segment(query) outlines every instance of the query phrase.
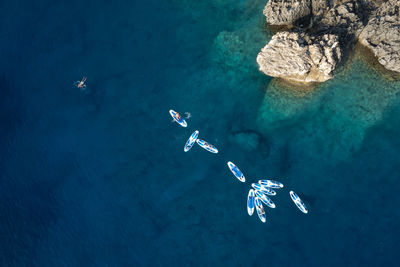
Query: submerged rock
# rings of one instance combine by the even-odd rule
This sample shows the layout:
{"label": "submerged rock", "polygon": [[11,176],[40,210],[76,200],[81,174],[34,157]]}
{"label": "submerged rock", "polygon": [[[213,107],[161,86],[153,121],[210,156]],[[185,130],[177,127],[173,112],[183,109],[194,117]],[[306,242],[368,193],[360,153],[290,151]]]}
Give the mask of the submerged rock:
{"label": "submerged rock", "polygon": [[222,31],[218,35],[214,41],[214,50],[216,53],[215,59],[222,64],[229,67],[233,67],[237,68],[241,66],[245,57],[243,51],[244,43],[235,32]]}
{"label": "submerged rock", "polygon": [[323,82],[333,77],[333,71],[342,57],[342,53],[339,44],[339,37],[334,34],[325,34],[318,36],[314,36],[306,33],[290,32],[285,32],[278,33],[272,37],[271,41],[261,50],[257,57],[257,61],[261,71],[270,76],[283,78],[301,82]]}
{"label": "submerged rock", "polygon": [[255,132],[251,131],[242,131],[240,132],[235,132],[230,135],[229,138],[230,141],[237,144],[245,150],[250,151],[257,149],[261,142],[261,136]]}
{"label": "submerged rock", "polygon": [[400,1],[396,0],[389,0],[381,5],[373,16],[369,20],[367,25],[361,33],[359,39],[360,43],[372,50],[379,62],[381,64],[387,69],[393,71],[400,72],[400,16],[399,12],[400,8]]}
{"label": "submerged rock", "polygon": [[262,157],[268,157],[270,152],[270,148],[268,140],[262,136],[259,132],[251,130],[239,130],[241,131],[231,132],[229,136],[229,141],[236,144],[237,145],[245,151],[256,151],[261,152]]}

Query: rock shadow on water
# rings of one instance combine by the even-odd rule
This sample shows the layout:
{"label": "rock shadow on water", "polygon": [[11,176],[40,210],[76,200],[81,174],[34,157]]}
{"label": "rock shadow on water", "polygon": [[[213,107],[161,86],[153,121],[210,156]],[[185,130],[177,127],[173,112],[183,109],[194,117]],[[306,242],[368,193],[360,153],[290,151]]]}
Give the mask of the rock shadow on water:
{"label": "rock shadow on water", "polygon": [[290,94],[294,97],[296,97],[301,98],[319,89],[320,83],[314,82],[306,83],[287,80],[280,78],[273,78],[267,89],[268,90],[278,90],[286,92],[286,94]]}
{"label": "rock shadow on water", "polygon": [[269,132],[277,127],[279,128],[286,124],[292,124],[293,118],[301,116],[307,110],[314,107],[313,103],[317,102],[318,97],[321,93],[321,86],[317,83],[309,84],[294,82],[289,82],[285,80],[274,78],[269,84],[265,92],[263,103],[260,107],[257,122],[260,128]]}
{"label": "rock shadow on water", "polygon": [[353,56],[354,59],[362,61],[364,64],[368,65],[371,69],[380,74],[383,78],[385,80],[389,82],[399,82],[400,80],[400,73],[386,69],[382,64],[380,64],[377,58],[370,49],[366,47],[358,42],[355,47],[355,52]]}

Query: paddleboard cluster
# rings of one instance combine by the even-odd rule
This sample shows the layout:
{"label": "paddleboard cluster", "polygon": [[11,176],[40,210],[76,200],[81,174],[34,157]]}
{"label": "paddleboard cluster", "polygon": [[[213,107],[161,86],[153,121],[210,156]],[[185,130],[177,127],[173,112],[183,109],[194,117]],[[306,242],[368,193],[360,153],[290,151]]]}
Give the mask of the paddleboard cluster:
{"label": "paddleboard cluster", "polygon": [[[247,210],[249,215],[252,216],[255,208],[260,220],[264,223],[266,222],[266,213],[264,209],[263,203],[270,208],[276,208],[275,203],[271,200],[269,196],[274,196],[278,193],[273,189],[281,189],[285,186],[280,182],[272,180],[260,180],[256,183],[252,183],[251,188],[248,193],[247,202]],[[199,133],[198,129],[191,134],[184,147],[184,152],[188,152],[192,147],[196,143],[204,149],[212,153],[219,153],[216,147],[203,140],[198,138]],[[246,179],[242,171],[232,162],[228,160],[227,166],[235,177],[242,183],[246,182]],[[289,191],[289,196],[300,211],[306,214],[308,210],[305,204],[295,192]],[[187,123],[178,112],[171,110],[169,112],[173,119],[182,127],[187,127]]]}

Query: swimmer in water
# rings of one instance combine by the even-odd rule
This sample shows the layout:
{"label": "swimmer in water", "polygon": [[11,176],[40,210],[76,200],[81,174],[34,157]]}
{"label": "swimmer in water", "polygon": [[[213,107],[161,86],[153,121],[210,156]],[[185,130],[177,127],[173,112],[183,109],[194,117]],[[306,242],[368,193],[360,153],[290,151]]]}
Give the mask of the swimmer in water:
{"label": "swimmer in water", "polygon": [[87,78],[85,77],[84,77],[79,81],[77,81],[73,84],[78,88],[82,89],[86,88],[86,86],[85,82]]}
{"label": "swimmer in water", "polygon": [[185,114],[185,119],[187,119],[191,118],[191,114],[192,113],[188,112],[183,113]]}

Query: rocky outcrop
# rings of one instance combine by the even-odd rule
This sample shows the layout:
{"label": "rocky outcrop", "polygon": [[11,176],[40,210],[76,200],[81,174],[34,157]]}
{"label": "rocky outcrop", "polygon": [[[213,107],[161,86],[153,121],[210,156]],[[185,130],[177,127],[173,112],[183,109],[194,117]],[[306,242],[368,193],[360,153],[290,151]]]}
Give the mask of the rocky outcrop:
{"label": "rocky outcrop", "polygon": [[377,58],[380,64],[381,64],[387,69],[393,71],[400,72],[400,1],[396,0],[389,0],[381,5],[373,16],[369,20],[367,25],[360,34],[359,39],[360,43],[371,49]]}
{"label": "rocky outcrop", "polygon": [[311,0],[269,0],[262,13],[267,17],[267,23],[271,25],[289,25],[293,24],[298,20],[305,17],[309,16],[311,13]]}
{"label": "rocky outcrop", "polygon": [[312,13],[313,17],[315,20],[319,20],[322,16],[329,8],[330,7],[329,2],[331,1],[325,0],[312,0],[311,4],[312,8]]}
{"label": "rocky outcrop", "polygon": [[[344,53],[357,39],[364,26],[363,22],[369,11],[366,7],[364,0],[270,0],[264,10],[268,23],[272,25],[287,25],[292,30],[277,33],[258,55],[257,60],[261,71],[268,75],[295,81],[308,82],[322,82],[333,78],[333,72],[343,58]],[[299,21],[303,23],[297,27],[294,23]]]}
{"label": "rocky outcrop", "polygon": [[323,82],[333,77],[333,71],[342,57],[342,52],[339,43],[339,36],[332,34],[326,34],[315,36],[306,33],[290,32],[280,32],[273,36],[271,40],[262,50],[257,56],[257,60],[261,71],[270,76],[283,78],[300,82]]}
{"label": "rocky outcrop", "polygon": [[338,3],[329,9],[323,16],[319,22],[317,29],[320,30],[326,30],[332,33],[340,35],[342,39],[348,41],[346,42],[352,41],[358,36],[363,26],[362,20],[365,15],[363,11],[363,5],[357,1],[337,1]]}

